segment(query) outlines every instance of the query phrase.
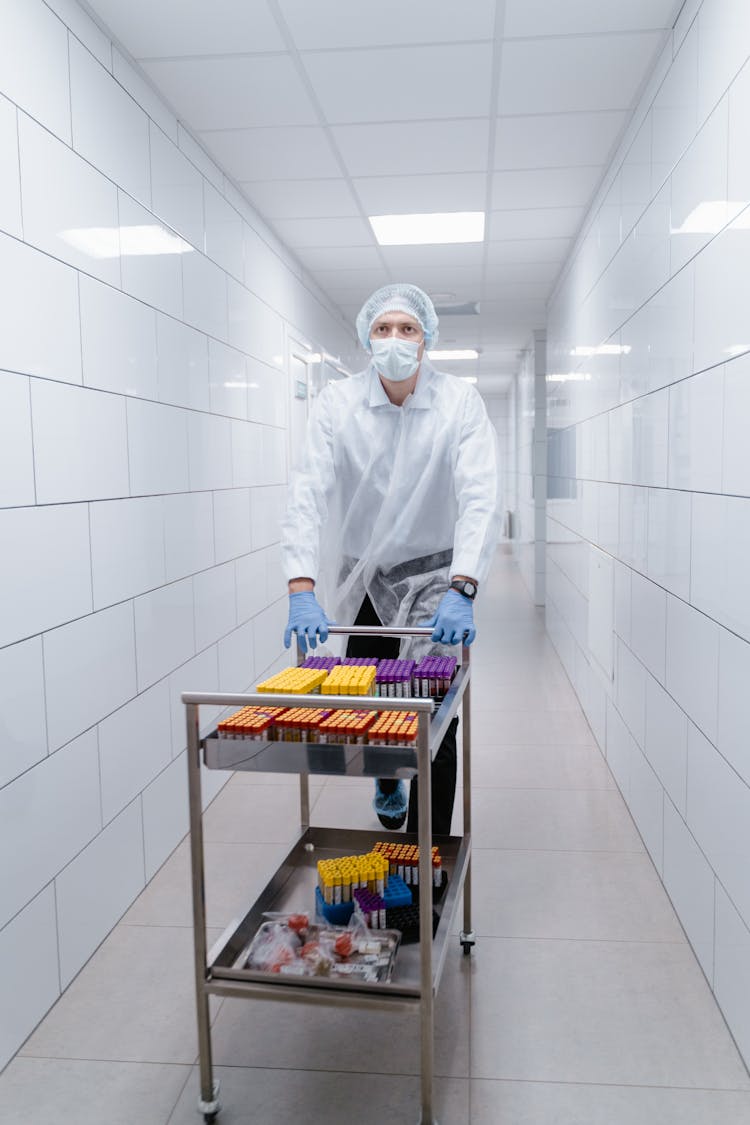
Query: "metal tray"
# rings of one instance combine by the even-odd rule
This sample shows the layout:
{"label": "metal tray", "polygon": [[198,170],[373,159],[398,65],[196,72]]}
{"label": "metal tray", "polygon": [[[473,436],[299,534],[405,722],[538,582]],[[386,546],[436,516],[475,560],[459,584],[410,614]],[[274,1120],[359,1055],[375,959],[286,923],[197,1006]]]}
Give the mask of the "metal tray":
{"label": "metal tray", "polygon": [[[280,998],[322,1000],[336,1003],[369,995],[373,999],[407,998],[420,999],[420,948],[418,944],[400,947],[393,974],[389,982],[366,983],[326,978],[295,978],[249,970],[245,965],[249,948],[266,911],[293,912],[313,912],[318,860],[368,852],[376,842],[388,836],[383,832],[310,827],[303,833],[243,919],[232,922],[209,954],[207,987],[210,991],[228,995],[255,991]],[[438,989],[449,938],[459,939],[452,929],[471,850],[470,837],[434,837],[440,851],[448,878],[447,890],[439,906],[440,919],[433,941],[433,993]],[[417,843],[417,834],[399,833],[398,842]]]}
{"label": "metal tray", "polygon": [[[232,738],[219,738],[215,731],[202,740],[204,765],[210,769],[358,777],[392,777],[408,779],[417,773],[417,753],[415,747],[332,744]],[[456,711],[467,684],[467,668],[463,665],[457,672],[450,689],[430,718],[430,741],[431,757],[435,756],[448,726]],[[425,698],[348,697],[342,705],[378,710],[395,709],[404,710],[415,704],[424,709]],[[299,695],[288,705],[320,707],[322,697],[318,695]],[[270,694],[263,696],[263,701],[270,705],[275,697]],[[327,697],[339,701],[341,697]]]}

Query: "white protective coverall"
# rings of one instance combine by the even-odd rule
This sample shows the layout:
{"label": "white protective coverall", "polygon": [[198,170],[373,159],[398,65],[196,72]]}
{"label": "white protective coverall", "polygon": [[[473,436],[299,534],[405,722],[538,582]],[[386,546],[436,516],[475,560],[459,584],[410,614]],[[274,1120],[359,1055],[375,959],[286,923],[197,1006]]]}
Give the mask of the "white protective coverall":
{"label": "white protective coverall", "polygon": [[[326,384],[311,412],[302,462],[291,478],[287,510],[282,526],[282,558],[285,578],[309,577],[316,581],[316,595],[333,621],[352,625],[367,593],[384,626],[417,625],[433,615],[454,574],[475,578],[481,584],[486,577],[499,533],[499,463],[496,436],[479,393],[467,381],[436,370],[424,356],[414,392],[400,407],[390,403],[372,362],[366,370],[348,379]],[[436,647],[420,638],[418,643],[402,643],[401,651],[417,659]]]}

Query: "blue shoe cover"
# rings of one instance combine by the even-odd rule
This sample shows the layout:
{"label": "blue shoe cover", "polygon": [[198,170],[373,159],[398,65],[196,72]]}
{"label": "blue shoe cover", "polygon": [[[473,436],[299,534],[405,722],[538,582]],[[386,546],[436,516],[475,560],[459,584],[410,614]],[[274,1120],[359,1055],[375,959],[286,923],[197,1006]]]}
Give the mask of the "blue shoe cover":
{"label": "blue shoe cover", "polygon": [[400,829],[406,819],[408,803],[404,783],[399,781],[395,790],[387,795],[382,792],[379,782],[375,782],[376,791],[373,806],[382,825],[390,830]]}

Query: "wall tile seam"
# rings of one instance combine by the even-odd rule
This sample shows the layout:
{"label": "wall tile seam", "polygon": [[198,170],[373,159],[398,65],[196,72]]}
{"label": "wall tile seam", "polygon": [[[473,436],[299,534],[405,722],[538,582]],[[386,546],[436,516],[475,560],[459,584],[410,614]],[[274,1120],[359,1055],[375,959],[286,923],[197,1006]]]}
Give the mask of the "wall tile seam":
{"label": "wall tile seam", "polygon": [[[599,275],[589,291],[585,295],[584,300],[588,298],[621,249],[643,219],[647,212],[659,195],[669,183],[671,189],[671,181],[675,172],[688,155],[692,147],[710,118],[726,95],[732,83],[731,82],[704,121],[697,126],[696,131],[692,139],[676,158],[674,163],[662,180],[658,182],[658,186],[650,198],[641,211],[631,227],[622,229],[620,245]],[[651,161],[651,168],[653,173],[654,163],[654,155],[652,146]],[[693,255],[690,261],[697,255]],[[736,80],[736,75],[732,82]]]}
{"label": "wall tile seam", "polygon": [[[235,558],[168,581],[141,594],[135,595],[99,608],[42,631],[19,638],[0,648],[0,652],[9,650],[15,646],[37,638],[42,638],[54,632],[129,603],[135,604],[140,598],[147,597],[164,589],[187,581],[200,574],[204,574],[221,567],[233,565]],[[75,740],[94,728],[100,723],[170,676],[188,661],[184,661],[172,670],[146,686],[124,703],[105,715],[53,750],[49,750],[43,758],[33,764],[10,781],[0,786],[0,791],[21,776],[42,763]],[[232,632],[254,620],[262,613],[284,600],[287,595],[282,594],[260,610],[234,625],[228,632],[194,653],[188,660],[203,654],[228,636]],[[280,542],[275,540],[237,558],[245,558],[266,550]]]}
{"label": "wall tile seam", "polygon": [[[51,880],[54,909],[55,925],[55,943],[57,963],[57,990],[58,998],[61,994],[63,989],[62,982],[62,964],[60,930],[60,919],[57,889],[56,876]],[[28,901],[22,909],[26,909],[31,904]],[[46,887],[38,893],[43,893]]]}
{"label": "wall tile seam", "polygon": [[[94,841],[128,809],[137,802],[139,803],[143,834],[144,856],[145,854],[145,812],[142,801],[143,796],[178,760],[186,752],[184,747],[173,755],[170,752],[170,759],[154,774],[148,780],[140,790],[131,797],[106,820],[103,820],[101,829],[93,839]],[[145,864],[144,867],[144,886],[150,881],[145,876]],[[170,723],[170,744],[171,740],[171,721]]]}
{"label": "wall tile seam", "polygon": [[[55,871],[33,895],[0,926],[0,934],[41,894],[52,886],[55,897],[55,902],[57,906],[56,893],[56,879],[88,849],[102,834],[106,825],[104,825],[95,832],[62,867]],[[139,799],[140,793],[117,814],[118,816]],[[57,938],[59,947],[59,925],[57,931]]]}
{"label": "wall tile seam", "polygon": [[[57,1000],[62,993],[59,965],[60,961],[59,946],[59,929],[57,923],[57,903],[54,888],[53,890],[53,901],[55,916],[55,941],[57,956],[58,971],[57,994]],[[32,1029],[24,1038],[8,1061],[8,1065],[12,1059],[28,1040],[46,1015],[55,1000],[49,1005]],[[18,918],[19,914],[28,908],[50,888],[51,880],[36,894],[26,903],[22,910],[14,915],[14,919]],[[9,922],[0,927],[0,935],[11,924]],[[0,1076],[5,1071],[0,1068]]]}
{"label": "wall tile seam", "polygon": [[677,38],[679,24],[684,12],[688,9],[693,0],[683,0],[682,5],[674,22],[673,31],[673,61],[677,56],[685,40],[695,24],[702,7],[703,0],[697,0],[693,14],[686,28],[679,30],[682,32],[680,41],[676,46],[674,45]]}
{"label": "wall tile seam", "polygon": [[[721,887],[750,936],[750,927],[718,876],[712,864],[709,860],[688,824],[674,805],[659,777],[655,774],[657,782],[662,787],[662,815],[665,807],[665,802],[668,801],[683,824],[686,830],[702,855],[713,876],[714,892],[713,947],[712,951],[713,961],[713,971],[715,975],[716,923],[716,885]],[[660,880],[675,910],[676,915],[688,943],[694,949],[667,887],[663,872],[663,862],[661,873],[656,866],[649,850],[641,836],[646,852],[654,865]],[[634,743],[640,750],[652,771],[655,772],[645,753],[638,745],[637,740],[627,725],[614,700],[610,698],[610,702]],[[617,787],[625,803],[640,837],[640,831],[631,811],[629,798],[624,795],[617,778],[609,769]],[[554,637],[549,633],[553,645],[564,665],[563,658],[560,653]],[[565,622],[556,606],[555,610],[563,627],[567,629]],[[607,761],[606,753],[599,745],[595,732],[592,731],[596,742],[606,761]],[[664,857],[664,823],[662,823],[662,860]],[[708,985],[713,990],[713,984],[703,969]],[[580,703],[580,696],[573,682],[571,683]],[[567,630],[573,644],[577,644],[573,635]],[[700,962],[696,956],[700,967]]]}
{"label": "wall tile seam", "polygon": [[[667,280],[639,306],[604,340],[598,341],[599,345],[608,342],[619,332],[639,313],[668,285],[687,267],[693,265],[699,257],[716,239],[727,231],[748,209],[748,205],[726,222],[720,230],[713,233],[702,246],[695,251],[678,269],[672,272],[671,265],[671,256]],[[607,272],[624,249],[636,226],[641,222],[649,208],[670,179],[674,171],[674,168],[627,235],[623,238],[618,247],[589,289],[577,303],[577,308],[583,308],[593,297]],[[550,295],[547,302],[548,312],[553,308],[553,296]],[[680,160],[688,155],[689,148],[681,155]],[[569,282],[573,284],[572,267]],[[583,365],[579,365],[576,371]]]}
{"label": "wall tile seam", "polygon": [[[748,937],[750,940],[750,920],[745,917],[715,869],[714,865],[705,852],[701,844],[695,835],[690,825],[681,814],[667,794],[666,797],[670,802],[676,814],[680,819],[686,831],[702,856],[714,879],[714,894],[718,886],[723,892],[735,911],[744,929],[748,930]],[[714,950],[715,946],[716,930],[714,921]],[[682,922],[678,913],[678,921]],[[713,985],[711,985],[712,990],[713,992]]]}
{"label": "wall tile seam", "polygon": [[[198,496],[207,494],[248,491],[252,492],[265,489],[284,488],[288,486],[288,480],[281,480],[270,483],[243,484],[214,486],[170,492],[152,492],[102,497],[46,501],[30,504],[4,505],[0,506],[0,513],[5,512],[33,511],[42,509],[72,507],[80,505],[101,505],[134,501],[151,500],[176,496]],[[0,650],[7,645],[0,645]],[[272,543],[279,542],[273,539]]]}
{"label": "wall tile seam", "polygon": [[[227,205],[233,210],[240,222],[246,222],[248,226],[254,229],[247,219],[241,215],[229,198],[212,183],[201,169],[192,161],[190,157],[165,131],[157,120],[150,114],[148,110],[122,82],[115,76],[113,67],[107,68],[102,62],[78,36],[68,27],[57,13],[53,13],[66,29],[68,34],[68,41],[71,37],[76,39],[83,48],[95,62],[99,64],[112,80],[127,96],[133,103],[144,115],[148,123],[158,129],[167,142],[169,142],[191,165],[201,177],[202,181],[203,207],[204,222],[203,225],[203,246],[197,249],[221,268],[230,276],[234,278],[244,285],[244,238],[241,240],[243,253],[243,275],[241,278],[231,272],[224,267],[214,258],[209,254],[206,248],[207,242],[207,226],[205,220],[205,187],[206,183],[210,184],[218,193]],[[182,125],[182,128],[190,135],[192,140],[205,152],[200,144],[192,134],[188,126],[175,115],[165,100],[163,95],[151,82],[149,78],[142,69],[134,60],[132,60],[126,51],[118,45],[118,49],[127,63],[132,66],[153,92],[156,97],[172,116],[176,131],[178,125]],[[153,182],[153,172],[150,143],[150,128],[149,131],[149,164],[150,174]],[[84,156],[71,141],[70,147],[80,156]],[[267,241],[266,244],[271,252],[279,257],[278,253]],[[157,217],[156,213],[153,209],[153,198],[150,206],[145,208]],[[68,70],[69,84],[71,79],[72,71],[69,58],[68,65]],[[115,44],[113,39],[108,36],[111,51]],[[72,90],[71,92],[71,137],[72,135]],[[115,185],[126,194],[129,194],[120,184]],[[223,176],[223,170],[217,165],[215,165],[217,171]],[[129,198],[142,205],[140,200],[136,200],[132,196]],[[214,163],[212,158],[206,153],[207,159]],[[258,236],[262,238],[262,233],[255,231]],[[22,108],[17,106],[22,112],[25,112]],[[282,264],[286,265],[280,257]],[[164,225],[169,226],[165,221]],[[38,123],[43,125],[42,121]],[[181,235],[178,237],[185,237]]]}
{"label": "wall tile seam", "polygon": [[[580,543],[585,543],[601,551],[615,562],[625,567],[666,594],[668,598],[670,597],[699,614],[713,625],[745,643],[750,643],[750,637],[739,633],[705,611],[686,598],[674,592],[671,588],[664,586],[645,571],[641,571],[628,560],[613,554],[604,547],[586,538],[574,529],[565,528],[574,534]],[[564,528],[567,527],[550,514],[549,518]],[[548,545],[554,542],[557,545],[570,545],[567,543],[559,544],[548,539]],[[586,593],[576,586],[576,589],[586,597]],[[723,494],[711,494],[719,497],[724,498]],[[662,491],[682,491],[678,490],[659,490]],[[568,579],[574,585],[573,579]],[[750,499],[742,496],[741,499]],[[647,487],[645,486],[631,486],[635,487]],[[559,564],[556,564],[560,570]]]}
{"label": "wall tile seam", "polygon": [[[730,90],[748,64],[748,56],[746,56],[743,62],[736,71],[730,78],[727,85],[721,91],[716,101],[709,109],[703,121],[699,123],[699,132],[717,108],[720,103]],[[700,65],[698,65],[698,81],[700,85]],[[696,16],[699,21],[703,10]],[[698,35],[700,39],[700,25],[698,28]],[[700,64],[700,55],[698,58],[698,64]]]}
{"label": "wall tile seam", "polygon": [[[612,331],[607,337],[596,342],[594,346],[599,347],[613,340],[618,334],[624,330],[631,320],[640,313],[684,270],[693,265],[698,257],[719,234],[716,234],[678,269],[674,273],[670,272],[665,281],[655,290],[622,321]],[[583,309],[587,301],[591,300],[597,287],[604,278],[604,272],[586,296],[576,304],[578,309]],[[582,360],[575,370],[580,370],[586,363]],[[728,223],[719,233],[723,233],[732,223]],[[612,265],[615,259],[613,258],[609,265]],[[620,249],[624,249],[624,245]]]}
{"label": "wall tile seam", "polygon": [[[642,661],[632,648],[630,643],[613,629],[614,634],[650,679],[654,680],[668,697],[685,718],[689,724],[691,724],[696,728],[735,775],[744,788],[750,790],[750,783],[738,772],[736,768],[723,752],[720,748],[687,712],[682,707],[669,690],[666,685],[660,681]],[[552,565],[559,573],[564,578],[585,598],[586,596],[575,583],[555,561],[554,559],[549,559]],[[616,708],[621,719],[646,759],[651,763],[646,752],[645,746],[641,746],[635,734],[631,731],[629,726],[617,707]],[[712,618],[708,618],[721,629],[723,629],[728,633],[733,632],[727,629],[718,622],[714,622]],[[679,598],[670,591],[666,589],[665,593],[686,604],[684,600]],[[557,612],[563,621],[567,621],[559,606],[556,605]],[[747,639],[736,634],[732,633],[738,639],[744,641],[744,643],[750,643]],[[651,581],[653,585],[659,585],[646,577],[642,575],[647,581]],[[631,569],[626,563],[621,563]],[[691,606],[689,607],[694,609],[697,607]],[[656,769],[652,764],[652,769]],[[709,615],[702,614],[704,617]],[[584,657],[586,654],[583,649]],[[696,612],[702,612],[697,609]]]}
{"label": "wall tile seam", "polygon": [[111,51],[112,45],[110,39],[89,15],[85,10],[82,10],[87,19],[99,30],[103,33],[109,45],[110,65],[108,68],[98,56],[94,55],[91,50],[75,31],[67,24],[63,18],[46,0],[42,0],[43,4],[68,33],[68,38],[72,37],[98,61],[112,78],[115,78],[112,72],[111,57]]}
{"label": "wall tile seam", "polygon": [[[631,140],[627,134],[642,109],[643,117],[638,129],[645,123],[647,115],[652,112],[656,99],[669,75],[676,59],[685,42],[687,35],[683,39],[677,51],[673,52],[672,61],[667,69],[661,82],[647,105],[637,102],[628,121],[624,125],[620,140],[616,144],[615,153],[608,165],[603,178],[594,195],[591,206],[576,237],[571,253],[564,263],[560,273],[547,301],[548,309],[555,303],[569,279],[573,268],[577,263],[586,240],[606,203],[606,196],[623,167],[628,155],[638,139],[638,130]],[[656,192],[641,215],[640,219],[659,193]],[[694,141],[700,128],[697,128],[688,148]],[[652,75],[656,70],[660,59],[657,57]],[[644,90],[648,89],[648,78],[644,84]],[[615,255],[624,244],[622,239]],[[678,159],[682,158],[688,150],[687,147]],[[604,270],[612,263],[612,256]],[[672,175],[672,169],[664,182]],[[611,180],[606,181],[611,172]],[[651,160],[653,168],[653,149]],[[663,182],[658,191],[663,189]],[[602,192],[606,185],[606,192]]]}
{"label": "wall tile seam", "polygon": [[[750,500],[750,493],[734,493],[700,489],[690,489],[676,486],[649,484],[636,481],[627,481],[588,477],[573,477],[549,476],[550,480],[556,481],[579,482],[583,484],[595,484],[605,487],[627,488],[674,494],[683,494],[689,496],[710,496],[717,499]],[[564,527],[578,535],[577,530],[562,523],[558,517],[550,516]],[[561,498],[553,497],[547,502],[552,505],[558,505],[562,502]],[[276,485],[262,487],[280,487]],[[576,499],[573,503],[581,502]]]}
{"label": "wall tile seam", "polygon": [[[38,120],[16,103],[12,102],[10,103],[16,106],[17,112],[23,115],[40,127],[54,140],[65,147],[90,169],[97,173],[99,177],[110,185],[138,207],[152,215],[158,222],[162,226],[166,228],[179,239],[187,243],[191,246],[194,252],[199,253],[204,257],[209,257],[199,247],[189,241],[189,239],[179,232],[166,220],[160,217],[158,213],[153,210],[152,206],[146,206],[142,200],[133,195],[124,187],[74,146],[72,142],[70,143],[61,138],[42,122]],[[90,275],[96,280],[101,280],[95,275]],[[34,244],[25,242],[26,245],[34,246]],[[56,259],[64,262],[68,264],[65,259]],[[50,258],[56,256],[49,254]],[[88,272],[83,270],[79,270],[79,272]],[[96,60],[101,67],[99,60]],[[223,270],[224,274],[228,271]],[[106,71],[106,68],[102,67]]]}
{"label": "wall tile seam", "polygon": [[[339,327],[344,327],[353,342],[355,337],[351,326],[335,305],[329,301],[323,290],[319,288],[315,280],[289,250],[268,227],[233,179],[228,174],[214,159],[191,131],[190,127],[177,115],[165,99],[162,92],[156,88],[146,73],[125,47],[116,40],[107,29],[102,27],[102,32],[109,41],[110,53],[116,50],[144,83],[147,88],[152,90],[156,99],[171,117],[177,129],[178,141],[175,143],[137,98],[115,76],[113,63],[110,76],[154,125],[196,170],[204,181],[204,200],[206,195],[206,182],[215,189],[225,202],[262,242],[280,263],[317,303],[327,315],[332,317]],[[222,180],[223,187],[219,188],[191,158],[190,153],[185,151],[180,143],[180,131],[187,135]],[[245,214],[240,213],[225,189],[228,182],[244,204]],[[243,232],[243,268],[245,263],[245,249]],[[244,286],[244,277],[236,279]],[[80,44],[91,54],[92,53],[84,43]],[[206,230],[204,230],[204,244],[206,244]],[[69,36],[74,34],[69,27]],[[210,255],[204,254],[211,262]],[[228,276],[235,277],[231,272]],[[261,295],[254,295],[262,299]]]}
{"label": "wall tile seam", "polygon": [[[14,102],[10,102],[16,109],[17,114],[22,113],[41,127],[54,139],[65,145],[72,152],[92,169],[100,176],[111,184],[120,192],[139,207],[151,214],[160,224],[173,233],[176,237],[188,242],[189,240],[176,230],[167,220],[163,218],[151,207],[145,206],[141,200],[133,196],[123,187],[94,164],[77,149],[71,143],[69,144],[50,130],[44,123],[39,121]],[[23,244],[68,267],[86,275],[99,282],[117,290],[129,296],[143,304],[159,312],[183,323],[189,324],[189,322],[179,318],[173,317],[156,306],[149,305],[147,302],[137,297],[132,297],[128,290],[124,289],[121,282],[119,286],[113,286],[109,283],[104,281],[97,275],[72,265],[67,259],[60,258],[32,242],[28,242],[24,237],[20,239],[8,232],[1,232]],[[226,277],[230,277],[247,292],[252,294],[258,300],[262,303],[273,313],[278,316],[294,330],[304,335],[306,334],[300,329],[288,322],[283,312],[270,304],[266,298],[252,290],[245,283],[244,278],[238,278],[224,267],[220,262],[213,258],[203,249],[188,243],[193,247],[195,252],[200,254],[224,273]],[[320,295],[315,293],[303,280],[299,278],[290,270],[290,272],[297,283],[302,284],[311,297],[316,300],[323,310],[330,316],[341,319],[342,323],[341,327],[345,327],[347,334],[351,336],[351,327],[344,319],[338,311],[334,314],[332,310],[326,307],[325,303],[321,299]],[[290,269],[283,261],[275,250],[266,242],[268,248],[278,259],[285,268]],[[254,353],[242,351],[242,354],[255,359],[265,362],[262,357],[254,355]],[[212,336],[209,332],[203,334],[222,343],[226,343],[225,338]],[[205,183],[209,182],[200,170],[196,169],[200,173],[203,178],[203,188],[205,191]],[[19,140],[19,165],[20,163],[20,129],[17,129]],[[263,237],[248,223],[247,225],[260,237]],[[235,212],[243,222],[248,222],[238,213],[235,208]],[[203,239],[205,244],[207,233],[204,226]],[[233,206],[229,200],[222,196],[227,204],[232,207]],[[169,137],[160,130],[169,142],[174,144]],[[243,254],[244,256],[244,237],[242,240]],[[156,127],[161,128],[156,122],[153,122]],[[128,91],[125,92],[132,98]],[[189,327],[195,327],[191,323]],[[96,60],[101,65],[100,60]],[[154,121],[150,117],[149,121]],[[121,261],[122,255],[119,256]],[[243,350],[239,348],[235,350]],[[106,71],[106,68],[102,67]]]}
{"label": "wall tile seam", "polygon": [[[548,444],[556,439],[557,434],[566,433],[588,424],[604,418],[625,407],[662,393],[687,382],[691,379],[722,367],[726,368],[736,360],[747,358],[750,352],[746,351],[736,356],[727,358],[705,367],[693,370],[689,374],[647,391],[633,398],[620,401],[595,413],[584,416],[575,421],[559,427],[550,427],[550,434],[547,440]],[[592,479],[599,479],[601,483],[620,483],[625,484],[633,482],[608,482],[598,478],[570,477],[565,479],[580,479],[585,480]]]}
{"label": "wall tile seam", "polygon": [[[177,317],[172,314],[134,294],[120,285],[114,285],[97,275],[73,265],[67,259],[56,256],[46,249],[32,242],[26,241],[25,238],[20,238],[12,233],[0,230],[0,236],[11,239],[15,242],[65,267],[66,269],[89,278],[93,281],[110,289],[134,301],[158,314],[187,327],[197,332],[208,340],[212,340],[239,353],[245,357],[261,363],[271,371],[285,374],[283,368],[268,363],[268,360],[264,357],[243,349],[233,344],[228,343],[227,339],[205,331],[183,317]],[[238,282],[246,292],[251,294],[264,303],[269,310],[282,321],[282,326],[286,326],[294,332],[301,331],[294,328],[286,318],[284,314],[253,293],[242,283]],[[212,262],[226,277],[230,276],[221,266]],[[151,212],[161,225],[167,225],[152,212]],[[68,380],[49,380],[51,381],[68,383]],[[17,373],[30,375],[29,371],[17,372]],[[135,200],[138,205],[146,210],[140,202]],[[82,319],[80,313],[80,298],[79,301],[79,319]],[[78,382],[70,385],[83,385]]]}
{"label": "wall tile seam", "polygon": [[[717,882],[727,894],[714,868],[686,821],[665,790],[665,809],[668,801],[674,813],[680,820],[685,830],[704,860],[712,876],[714,903],[712,914],[715,910],[716,896],[716,888]],[[671,894],[664,875],[661,880],[679,923],[685,935],[687,941],[695,954],[695,949],[691,941],[676,905]],[[712,944],[712,971],[715,971],[715,916],[714,921]],[[703,972],[713,993],[713,984],[696,953],[696,959]],[[744,924],[744,920],[738,910],[737,912]],[[732,903],[736,910],[736,905]]]}

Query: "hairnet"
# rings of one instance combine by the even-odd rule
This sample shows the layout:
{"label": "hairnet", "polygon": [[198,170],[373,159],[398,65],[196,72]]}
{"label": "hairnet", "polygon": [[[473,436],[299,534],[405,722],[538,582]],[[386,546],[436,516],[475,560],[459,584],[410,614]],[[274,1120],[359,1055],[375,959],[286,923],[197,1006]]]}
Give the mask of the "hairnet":
{"label": "hairnet", "polygon": [[424,332],[426,348],[434,346],[438,338],[438,318],[433,304],[429,296],[416,286],[404,283],[395,283],[383,287],[375,291],[364,304],[356,319],[356,329],[360,342],[365,350],[370,351],[370,331],[375,320],[386,312],[398,311],[407,313],[418,321]]}

